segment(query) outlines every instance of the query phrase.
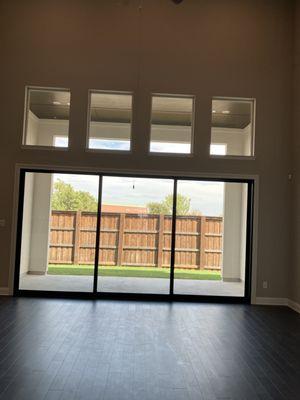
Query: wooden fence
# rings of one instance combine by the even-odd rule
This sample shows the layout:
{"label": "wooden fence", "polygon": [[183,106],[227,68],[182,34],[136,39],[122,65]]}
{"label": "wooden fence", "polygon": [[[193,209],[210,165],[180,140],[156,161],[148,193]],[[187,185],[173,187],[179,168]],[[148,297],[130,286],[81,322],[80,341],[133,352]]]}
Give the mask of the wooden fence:
{"label": "wooden fence", "polygon": [[[172,218],[168,215],[103,213],[101,220],[99,265],[114,265],[170,267]],[[197,216],[178,216],[176,224],[176,241],[175,266],[180,268],[199,269],[220,270],[222,262],[222,249],[223,219],[219,217]],[[97,215],[91,212],[53,211],[51,217],[49,263],[58,264],[94,264],[95,250]]]}

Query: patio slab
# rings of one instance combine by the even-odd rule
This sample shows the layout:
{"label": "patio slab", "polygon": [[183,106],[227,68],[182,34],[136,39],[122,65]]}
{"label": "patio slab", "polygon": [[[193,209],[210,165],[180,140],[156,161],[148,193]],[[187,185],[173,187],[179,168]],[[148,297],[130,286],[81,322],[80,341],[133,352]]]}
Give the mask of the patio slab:
{"label": "patio slab", "polygon": [[[28,275],[23,275],[20,280],[20,289],[27,290],[58,291],[91,292],[93,285],[93,276],[46,275],[42,276]],[[146,278],[124,277],[98,277],[98,290],[104,292],[135,293],[169,294],[169,280],[161,278]],[[208,281],[200,280],[176,279],[174,282],[174,293],[179,294],[207,295],[218,296],[234,296],[238,297],[244,295],[244,282],[238,282]]]}

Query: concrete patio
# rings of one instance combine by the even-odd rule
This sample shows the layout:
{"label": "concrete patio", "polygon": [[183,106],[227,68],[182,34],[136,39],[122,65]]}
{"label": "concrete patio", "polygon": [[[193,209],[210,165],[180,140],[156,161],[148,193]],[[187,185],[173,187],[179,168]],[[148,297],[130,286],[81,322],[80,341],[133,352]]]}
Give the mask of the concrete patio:
{"label": "concrete patio", "polygon": [[[93,276],[45,275],[42,276],[25,274],[20,277],[20,289],[27,290],[81,292],[91,292],[93,285]],[[169,280],[160,278],[146,278],[124,277],[99,277],[98,282],[98,290],[104,292],[133,293],[142,293],[165,294],[169,294]],[[176,279],[174,283],[174,293],[181,294],[221,296],[230,296],[239,297],[244,296],[244,282],[232,282]]]}

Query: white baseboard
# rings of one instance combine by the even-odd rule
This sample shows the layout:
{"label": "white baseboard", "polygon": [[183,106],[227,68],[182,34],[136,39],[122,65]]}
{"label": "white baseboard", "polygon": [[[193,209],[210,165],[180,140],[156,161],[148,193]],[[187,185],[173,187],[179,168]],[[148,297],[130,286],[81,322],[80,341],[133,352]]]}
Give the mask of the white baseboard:
{"label": "white baseboard", "polygon": [[286,298],[282,298],[264,297],[256,297],[255,302],[254,304],[261,305],[270,305],[287,306],[288,304],[288,299]]}
{"label": "white baseboard", "polygon": [[288,299],[288,307],[297,312],[300,313],[300,304],[292,300]]}
{"label": "white baseboard", "polygon": [[286,306],[299,313],[300,313],[300,304],[291,300],[287,298],[274,298],[260,297],[256,297],[255,302],[252,304],[263,305]]}
{"label": "white baseboard", "polygon": [[9,294],[9,288],[7,287],[0,287],[0,295],[4,296],[8,296]]}

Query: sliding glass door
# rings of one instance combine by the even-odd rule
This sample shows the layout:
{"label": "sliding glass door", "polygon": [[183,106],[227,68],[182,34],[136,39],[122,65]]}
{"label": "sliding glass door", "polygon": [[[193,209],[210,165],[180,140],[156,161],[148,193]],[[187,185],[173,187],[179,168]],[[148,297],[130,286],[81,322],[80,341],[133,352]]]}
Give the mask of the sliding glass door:
{"label": "sliding glass door", "polygon": [[178,180],[177,189],[176,228],[175,263],[175,270],[174,293],[192,295],[244,297],[245,291],[247,213],[248,185],[244,183],[190,180]]}
{"label": "sliding glass door", "polygon": [[99,265],[98,270],[98,292],[168,294],[170,287],[170,265],[173,191],[174,181],[169,179],[137,178],[125,177],[103,176],[102,191]]}
{"label": "sliding glass door", "polygon": [[109,293],[186,296],[204,296],[242,298],[249,297],[249,270],[251,254],[251,195],[253,185],[251,181],[214,180],[179,178],[76,174],[41,171],[22,171],[17,256],[16,292],[24,293],[41,292],[90,293],[94,295]]}
{"label": "sliding glass door", "polygon": [[96,234],[98,199],[99,177],[94,175],[26,172],[24,186],[22,227],[19,280],[19,289],[33,291],[86,292],[92,292],[94,271]]}

